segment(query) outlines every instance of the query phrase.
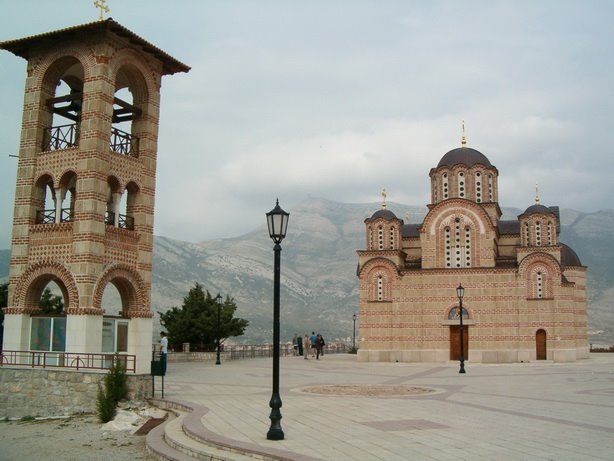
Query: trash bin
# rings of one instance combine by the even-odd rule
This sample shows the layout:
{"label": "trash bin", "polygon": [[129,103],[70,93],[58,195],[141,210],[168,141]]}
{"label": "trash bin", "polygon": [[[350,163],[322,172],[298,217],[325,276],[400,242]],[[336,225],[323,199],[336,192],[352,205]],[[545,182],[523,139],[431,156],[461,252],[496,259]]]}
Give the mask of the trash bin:
{"label": "trash bin", "polygon": [[165,371],[164,363],[160,360],[152,360],[151,363],[151,375],[154,376],[165,376]]}

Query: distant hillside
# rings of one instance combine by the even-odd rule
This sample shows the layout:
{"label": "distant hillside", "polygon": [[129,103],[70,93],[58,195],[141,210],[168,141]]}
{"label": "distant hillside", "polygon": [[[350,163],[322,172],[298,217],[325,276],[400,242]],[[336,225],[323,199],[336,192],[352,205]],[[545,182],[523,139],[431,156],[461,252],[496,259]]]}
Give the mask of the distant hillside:
{"label": "distant hillside", "polygon": [[[282,339],[289,339],[296,333],[319,331],[328,339],[350,337],[352,333],[352,315],[358,308],[357,258],[356,250],[365,248],[364,220],[379,208],[379,204],[345,204],[319,199],[309,199],[291,210],[288,235],[282,244],[281,263],[281,319]],[[180,305],[189,288],[197,281],[212,293],[233,296],[238,304],[237,316],[248,318],[251,324],[241,342],[265,342],[271,340],[272,310],[273,246],[264,225],[238,238],[214,240],[197,243],[191,243],[155,236],[152,310],[156,312]],[[588,266],[589,323],[591,332],[601,332],[591,335],[591,343],[614,344],[614,273],[611,269],[614,264],[614,248],[610,243],[614,235],[614,210],[608,210],[595,213],[584,213],[572,210],[561,210],[561,240],[577,252],[583,264]],[[389,203],[388,208],[407,222],[421,222],[426,212],[426,208]],[[0,277],[6,277],[8,252],[3,249],[0,253]],[[512,219],[522,212],[518,209],[504,208],[504,219]]]}

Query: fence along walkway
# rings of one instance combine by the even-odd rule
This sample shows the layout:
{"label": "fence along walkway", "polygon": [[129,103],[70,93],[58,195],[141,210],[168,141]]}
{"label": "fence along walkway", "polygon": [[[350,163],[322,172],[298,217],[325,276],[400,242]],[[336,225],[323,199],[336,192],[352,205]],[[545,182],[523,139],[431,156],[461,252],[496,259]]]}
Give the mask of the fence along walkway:
{"label": "fence along walkway", "polygon": [[34,368],[66,368],[78,370],[108,370],[113,364],[114,360],[119,360],[124,366],[127,372],[136,373],[136,355],[105,353],[80,353],[58,352],[36,351],[24,351],[4,350],[0,352],[0,366],[20,366]]}

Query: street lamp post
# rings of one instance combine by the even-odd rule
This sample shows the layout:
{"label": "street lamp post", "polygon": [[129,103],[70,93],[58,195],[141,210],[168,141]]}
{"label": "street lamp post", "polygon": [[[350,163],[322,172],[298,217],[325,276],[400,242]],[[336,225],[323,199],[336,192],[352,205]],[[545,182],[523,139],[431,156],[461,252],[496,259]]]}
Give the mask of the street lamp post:
{"label": "street lamp post", "polygon": [[353,319],[353,337],[352,341],[353,345],[353,353],[356,349],[355,344],[356,330],[356,326],[357,314],[354,313],[352,317]]}
{"label": "street lamp post", "polygon": [[216,337],[217,335],[216,365],[221,365],[220,356],[220,335],[221,335],[220,331],[221,325],[220,326],[221,309],[223,302],[222,296],[218,293],[215,299],[217,306],[217,332]]}
{"label": "street lamp post", "polygon": [[270,212],[266,213],[269,235],[274,243],[274,304],[273,339],[273,387],[272,394],[269,405],[271,409],[270,417],[271,423],[270,427],[267,433],[267,440],[284,440],[284,433],[281,427],[280,421],[282,417],[280,409],[282,405],[281,398],[279,394],[280,337],[280,256],[281,248],[280,243],[285,238],[289,217],[289,213],[285,212],[279,205],[278,199],[276,205]]}
{"label": "street lamp post", "polygon": [[463,374],[465,373],[464,362],[464,342],[463,319],[463,309],[462,302],[464,295],[464,287],[460,283],[456,290],[457,292],[457,296],[459,300],[459,306],[460,332],[460,366],[459,373]]}

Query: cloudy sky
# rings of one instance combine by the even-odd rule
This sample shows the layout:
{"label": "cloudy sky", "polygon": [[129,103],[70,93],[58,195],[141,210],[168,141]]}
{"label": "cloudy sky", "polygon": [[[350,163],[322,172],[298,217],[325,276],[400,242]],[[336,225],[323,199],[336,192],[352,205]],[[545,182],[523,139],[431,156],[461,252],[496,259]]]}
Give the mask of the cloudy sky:
{"label": "cloudy sky", "polygon": [[[484,153],[500,172],[500,205],[524,208],[533,203],[537,181],[543,204],[588,211],[612,208],[614,192],[614,1],[347,1],[323,0],[297,1],[109,0],[111,18],[193,68],[190,72],[163,78],[155,227],[155,234],[191,241],[238,236],[265,223],[264,214],[274,206],[276,197],[287,211],[311,196],[349,203],[379,202],[381,188],[387,188],[389,201],[421,206],[430,202],[428,172],[448,150],[460,146],[461,120],[465,120],[468,145]],[[0,248],[9,248],[17,159],[8,156],[18,152],[26,61],[0,50]],[[0,11],[0,40],[8,40],[90,22],[99,17],[91,0],[2,0]]]}

